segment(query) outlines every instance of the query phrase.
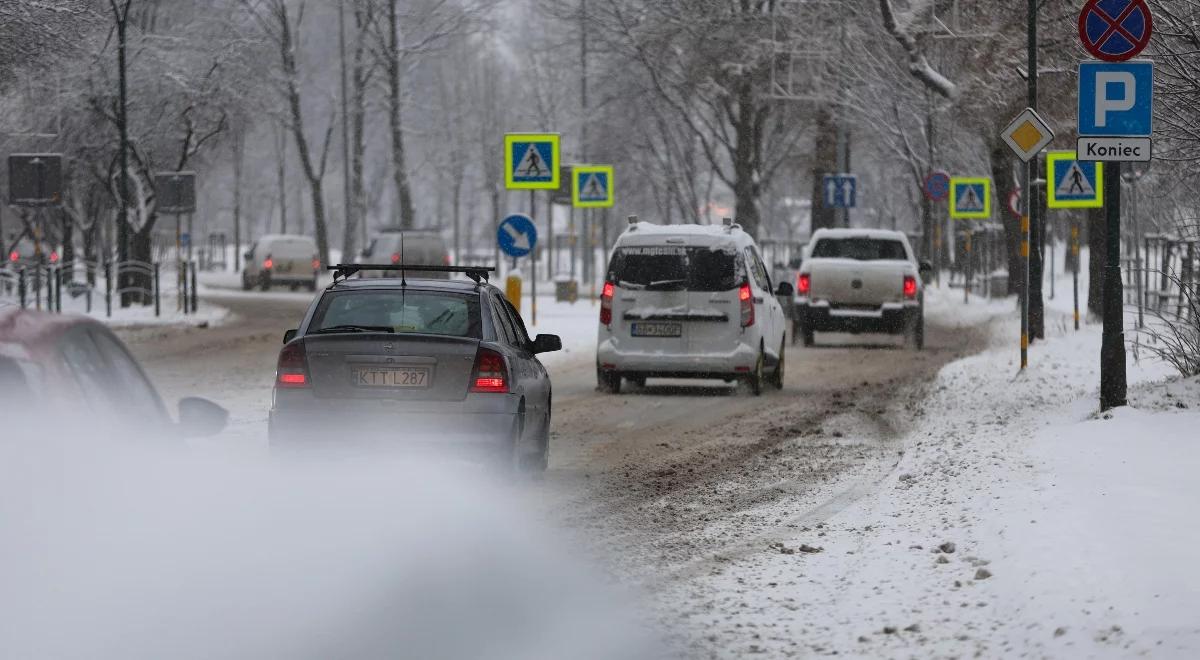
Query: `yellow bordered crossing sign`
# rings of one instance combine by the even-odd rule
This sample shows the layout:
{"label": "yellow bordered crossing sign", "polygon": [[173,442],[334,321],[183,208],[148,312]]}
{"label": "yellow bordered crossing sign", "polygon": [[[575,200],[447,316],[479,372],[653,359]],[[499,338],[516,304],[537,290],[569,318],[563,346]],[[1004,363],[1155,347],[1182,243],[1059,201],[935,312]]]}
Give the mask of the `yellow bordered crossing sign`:
{"label": "yellow bordered crossing sign", "polygon": [[560,185],[559,153],[560,135],[550,133],[519,133],[505,135],[505,183],[507,189],[522,190],[557,189]]}
{"label": "yellow bordered crossing sign", "polygon": [[605,208],[612,207],[615,201],[614,188],[614,167],[607,165],[577,165],[572,168],[572,203],[575,208]]}
{"label": "yellow bordered crossing sign", "polygon": [[991,217],[991,182],[989,178],[951,177],[950,183],[949,204],[949,214],[951,218],[960,219],[986,219]]}
{"label": "yellow bordered crossing sign", "polygon": [[1047,207],[1054,209],[1085,208],[1099,208],[1104,206],[1103,181],[1103,167],[1094,161],[1078,161],[1076,151],[1052,151],[1047,153],[1047,172],[1049,180],[1047,187]]}

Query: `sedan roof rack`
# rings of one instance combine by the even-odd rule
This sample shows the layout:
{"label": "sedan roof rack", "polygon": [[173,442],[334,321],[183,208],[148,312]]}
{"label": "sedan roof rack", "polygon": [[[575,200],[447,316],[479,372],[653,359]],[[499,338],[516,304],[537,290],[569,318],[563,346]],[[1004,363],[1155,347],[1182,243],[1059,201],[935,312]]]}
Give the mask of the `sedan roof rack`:
{"label": "sedan roof rack", "polygon": [[364,270],[400,272],[403,280],[405,271],[452,273],[463,273],[477,284],[489,281],[490,273],[495,272],[495,267],[466,266],[460,267],[456,266],[408,264],[338,264],[327,268],[334,273],[334,284]]}

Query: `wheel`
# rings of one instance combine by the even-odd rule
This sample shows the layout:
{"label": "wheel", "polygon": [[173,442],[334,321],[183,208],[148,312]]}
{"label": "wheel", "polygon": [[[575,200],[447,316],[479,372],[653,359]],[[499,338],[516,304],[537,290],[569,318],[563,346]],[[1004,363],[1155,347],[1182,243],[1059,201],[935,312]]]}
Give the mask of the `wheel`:
{"label": "wheel", "polygon": [[250,291],[252,287],[251,283],[245,274],[243,274],[241,279],[242,291]]}
{"label": "wheel", "polygon": [[644,388],[646,385],[646,377],[631,377],[627,378],[630,384],[637,388]]}
{"label": "wheel", "polygon": [[260,277],[260,291],[268,291],[271,285],[270,275],[264,272]]}
{"label": "wheel", "polygon": [[620,393],[621,385],[621,377],[618,372],[610,371],[605,371],[597,368],[597,376],[598,388],[602,393],[616,394]]}
{"label": "wheel", "polygon": [[793,319],[791,325],[791,342],[793,346],[799,341],[801,332],[801,325],[798,319]]}
{"label": "wheel", "polygon": [[779,350],[779,359],[776,368],[773,373],[771,379],[771,384],[777,389],[782,390],[784,385],[785,369],[785,346],[786,342],[781,342]]}
{"label": "wheel", "polygon": [[807,347],[811,347],[815,345],[815,338],[813,328],[802,325],[800,331],[803,346]]}
{"label": "wheel", "polygon": [[315,276],[312,281],[308,282],[306,286],[309,292],[315,292],[317,288],[317,281]]}
{"label": "wheel", "polygon": [[765,388],[765,353],[760,345],[760,349],[753,372],[747,377],[745,381],[753,395],[758,396],[762,394]]}
{"label": "wheel", "polygon": [[548,463],[548,454],[550,434],[551,413],[547,413],[538,433],[538,450],[533,453],[525,453],[520,455],[517,462],[517,468],[522,473],[536,478],[546,471]]}
{"label": "wheel", "polygon": [[918,312],[916,318],[909,322],[905,335],[906,343],[915,350],[920,351],[924,349],[924,329],[923,312]]}

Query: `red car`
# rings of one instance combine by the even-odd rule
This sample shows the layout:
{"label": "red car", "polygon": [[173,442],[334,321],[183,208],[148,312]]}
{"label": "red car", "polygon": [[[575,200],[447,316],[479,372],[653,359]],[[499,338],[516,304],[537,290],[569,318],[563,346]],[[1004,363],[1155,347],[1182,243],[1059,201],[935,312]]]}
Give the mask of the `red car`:
{"label": "red car", "polygon": [[168,413],[157,390],[120,340],[104,325],[87,317],[39,312],[0,304],[0,418],[9,421],[23,419],[41,429],[40,421],[52,427],[63,418],[74,416],[74,421],[98,432],[165,431],[192,437],[216,434],[226,425],[228,414],[223,408],[205,399],[191,397],[180,400],[178,424]]}

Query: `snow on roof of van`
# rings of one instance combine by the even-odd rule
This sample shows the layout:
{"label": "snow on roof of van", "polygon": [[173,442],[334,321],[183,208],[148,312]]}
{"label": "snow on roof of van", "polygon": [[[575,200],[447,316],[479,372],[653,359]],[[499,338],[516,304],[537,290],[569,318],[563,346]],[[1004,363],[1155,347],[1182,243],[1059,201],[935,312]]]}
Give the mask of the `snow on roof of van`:
{"label": "snow on roof of van", "polygon": [[651,240],[672,236],[700,239],[701,243],[710,244],[725,239],[733,241],[746,240],[751,238],[736,224],[731,232],[728,227],[721,224],[710,225],[688,224],[681,224],[661,225],[642,221],[630,226],[618,239],[618,243],[639,243],[641,238]]}
{"label": "snow on roof of van", "polygon": [[860,228],[823,228],[815,231],[811,240],[814,241],[819,238],[861,238],[882,239],[907,240],[906,235],[902,232],[893,230]]}

